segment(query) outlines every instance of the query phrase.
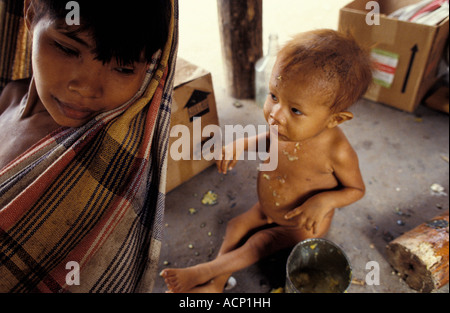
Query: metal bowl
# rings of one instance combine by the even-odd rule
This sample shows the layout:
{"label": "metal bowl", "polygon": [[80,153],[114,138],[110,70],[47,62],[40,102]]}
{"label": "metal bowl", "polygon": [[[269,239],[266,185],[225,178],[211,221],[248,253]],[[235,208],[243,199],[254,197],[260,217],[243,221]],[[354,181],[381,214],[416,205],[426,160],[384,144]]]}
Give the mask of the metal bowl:
{"label": "metal bowl", "polygon": [[305,240],[297,244],[293,249],[288,258],[286,266],[286,280],[285,293],[341,293],[346,292],[351,283],[352,277],[352,269],[349,260],[341,248],[329,240],[318,238],[314,238]]}

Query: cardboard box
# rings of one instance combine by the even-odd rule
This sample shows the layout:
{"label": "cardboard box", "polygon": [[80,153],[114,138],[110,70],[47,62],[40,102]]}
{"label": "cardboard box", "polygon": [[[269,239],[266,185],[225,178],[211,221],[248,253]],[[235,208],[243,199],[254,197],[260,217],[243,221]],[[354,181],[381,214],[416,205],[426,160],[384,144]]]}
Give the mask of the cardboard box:
{"label": "cardboard box", "polygon": [[[171,131],[172,135],[169,141],[169,149],[166,192],[170,191],[193,177],[210,166],[214,164],[214,160],[207,161],[200,155],[203,144],[211,139],[210,137],[204,137],[200,135],[206,125],[219,125],[211,74],[207,71],[196,66],[178,57],[174,80],[174,88],[171,121]],[[180,129],[184,129],[185,133],[179,133],[173,132],[176,128]],[[182,147],[180,143],[187,144],[190,148]],[[194,123],[198,129],[194,129]]]}
{"label": "cardboard box", "polygon": [[449,33],[449,21],[448,17],[437,26],[430,26],[402,21],[387,16],[398,9],[407,5],[421,1],[419,0],[376,0],[380,8],[379,25],[369,25],[366,21],[366,17],[369,13],[373,13],[373,7],[366,8],[367,0],[356,0],[341,8],[339,19],[339,31],[346,33],[350,32],[361,45],[372,49],[372,55],[377,61],[377,67],[374,71],[374,82],[366,94],[365,98],[386,104],[408,112],[413,112],[422,100],[427,92],[437,80],[437,71]]}
{"label": "cardboard box", "polygon": [[449,114],[449,87],[447,86],[441,86],[430,96],[424,101],[425,105],[436,110]]}

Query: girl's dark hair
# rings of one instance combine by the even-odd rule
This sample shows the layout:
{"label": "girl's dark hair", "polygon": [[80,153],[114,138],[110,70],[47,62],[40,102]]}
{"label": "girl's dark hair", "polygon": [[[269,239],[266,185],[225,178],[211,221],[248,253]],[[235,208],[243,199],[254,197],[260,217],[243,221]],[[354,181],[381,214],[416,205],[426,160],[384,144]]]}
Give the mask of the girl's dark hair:
{"label": "girl's dark hair", "polygon": [[93,52],[98,60],[106,63],[115,58],[121,64],[130,64],[136,61],[141,61],[143,52],[145,61],[150,62],[153,54],[159,49],[163,49],[168,37],[171,14],[171,0],[129,0],[123,1],[99,0],[77,0],[80,10],[80,26],[67,26],[66,17],[73,9],[66,9],[67,1],[57,0],[33,0],[35,11],[34,24],[43,17],[48,16],[56,21],[58,27],[67,28],[72,34],[86,31],[91,35],[95,45]]}

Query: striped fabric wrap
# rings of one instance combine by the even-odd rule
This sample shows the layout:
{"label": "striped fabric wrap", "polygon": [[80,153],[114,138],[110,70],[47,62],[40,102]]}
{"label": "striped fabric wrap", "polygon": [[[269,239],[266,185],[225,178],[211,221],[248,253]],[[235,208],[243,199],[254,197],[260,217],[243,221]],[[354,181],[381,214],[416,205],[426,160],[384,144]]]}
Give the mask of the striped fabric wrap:
{"label": "striped fabric wrap", "polygon": [[31,77],[31,39],[28,35],[23,16],[23,1],[19,0],[0,0],[0,93],[5,85],[12,80],[17,80]]}
{"label": "striped fabric wrap", "polygon": [[[117,109],[101,114],[80,128],[61,128],[42,140],[0,171],[0,292],[151,292],[156,273],[161,245],[162,226],[165,202],[165,188],[173,81],[178,42],[178,0],[172,0],[172,14],[169,36],[166,46],[154,55],[152,64],[138,93],[129,101]],[[74,278],[79,274],[79,282]]]}

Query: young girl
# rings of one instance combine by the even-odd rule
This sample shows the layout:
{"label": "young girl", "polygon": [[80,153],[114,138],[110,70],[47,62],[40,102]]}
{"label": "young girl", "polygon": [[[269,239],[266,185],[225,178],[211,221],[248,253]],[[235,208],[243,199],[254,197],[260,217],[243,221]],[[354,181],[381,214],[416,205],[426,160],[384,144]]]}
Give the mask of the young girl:
{"label": "young girl", "polygon": [[[161,272],[170,292],[221,292],[230,275],[279,250],[291,247],[304,239],[324,236],[330,227],[335,208],[346,206],[362,198],[366,190],[360,173],[357,155],[338,125],[353,118],[353,114],[346,110],[364,94],[371,81],[370,57],[352,40],[332,30],[318,30],[298,35],[279,52],[269,86],[270,91],[264,107],[264,115],[271,128],[271,132],[276,134],[275,139],[268,135],[243,139],[245,148],[258,146],[257,140],[270,140],[270,149],[277,145],[278,167],[273,171],[259,172],[257,189],[259,201],[248,211],[234,218],[228,223],[223,243],[216,260],[183,269],[166,269]],[[220,172],[225,173],[235,165],[240,156],[235,147],[240,145],[232,143],[223,149],[223,158],[217,164]],[[264,230],[257,230],[242,246],[238,245],[248,233],[265,226]]]}
{"label": "young girl", "polygon": [[[128,292],[151,289],[160,247],[160,224],[164,206],[164,181],[171,97],[177,42],[177,2],[167,0],[137,1],[133,0],[122,2],[78,0],[79,12],[70,12],[65,1],[49,0],[26,0],[24,4],[24,18],[32,40],[32,79],[12,82],[5,87],[0,98],[0,252],[0,292]],[[66,23],[68,13],[80,15],[80,24]]]}

